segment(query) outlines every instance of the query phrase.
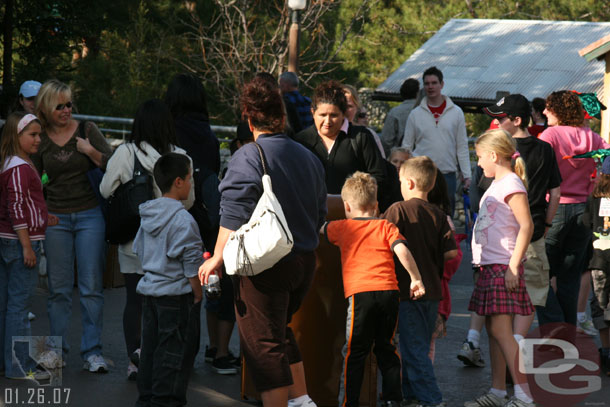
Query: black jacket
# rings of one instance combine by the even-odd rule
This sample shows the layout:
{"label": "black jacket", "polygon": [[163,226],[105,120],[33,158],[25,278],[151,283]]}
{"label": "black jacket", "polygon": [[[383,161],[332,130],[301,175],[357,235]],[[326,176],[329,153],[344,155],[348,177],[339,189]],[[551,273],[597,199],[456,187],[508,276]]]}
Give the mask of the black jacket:
{"label": "black jacket", "polygon": [[347,134],[341,130],[329,154],[314,125],[300,132],[295,136],[295,140],[302,144],[315,154],[321,161],[325,169],[326,186],[329,194],[340,194],[346,178],[356,171],[362,171],[371,174],[378,182],[378,200],[382,209],[388,206],[391,200],[389,191],[391,187],[388,181],[388,173],[385,160],[383,159],[371,133],[365,127],[352,125],[350,122]]}

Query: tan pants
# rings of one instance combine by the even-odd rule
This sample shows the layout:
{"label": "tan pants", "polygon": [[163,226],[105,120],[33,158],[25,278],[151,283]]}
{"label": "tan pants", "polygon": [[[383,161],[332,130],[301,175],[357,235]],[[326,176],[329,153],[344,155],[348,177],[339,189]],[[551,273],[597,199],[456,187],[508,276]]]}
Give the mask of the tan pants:
{"label": "tan pants", "polygon": [[534,306],[545,306],[549,287],[549,264],[546,253],[545,244],[545,238],[543,237],[529,244],[526,253],[526,260],[524,264],[524,277],[527,291]]}

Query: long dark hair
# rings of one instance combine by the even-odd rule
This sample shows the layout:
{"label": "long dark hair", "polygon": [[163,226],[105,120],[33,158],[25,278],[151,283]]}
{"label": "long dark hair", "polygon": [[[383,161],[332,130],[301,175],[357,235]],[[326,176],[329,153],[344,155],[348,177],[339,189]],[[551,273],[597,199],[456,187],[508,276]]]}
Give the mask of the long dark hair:
{"label": "long dark hair", "polygon": [[205,89],[199,79],[193,75],[189,74],[177,74],[172,79],[168,87],[165,97],[165,102],[168,106],[175,120],[189,113],[196,113],[204,115],[206,120],[209,118]]}
{"label": "long dark hair", "polygon": [[159,154],[164,154],[171,151],[171,145],[177,145],[173,118],[167,105],[159,99],[150,99],[141,104],[138,109],[133,124],[132,131],[127,141],[136,144],[140,150],[144,151],[140,144],[147,141]]}

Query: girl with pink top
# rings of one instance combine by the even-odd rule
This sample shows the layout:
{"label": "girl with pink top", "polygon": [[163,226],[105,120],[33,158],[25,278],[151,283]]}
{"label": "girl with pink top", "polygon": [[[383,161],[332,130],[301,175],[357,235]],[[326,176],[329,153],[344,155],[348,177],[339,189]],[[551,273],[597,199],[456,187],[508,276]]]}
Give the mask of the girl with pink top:
{"label": "girl with pink top", "polygon": [[[476,140],[475,147],[479,166],[483,169],[485,176],[495,178],[481,199],[479,215],[474,227],[472,245],[473,264],[479,267],[479,276],[468,309],[486,317],[486,326],[489,338],[490,356],[492,368],[492,387],[489,392],[474,400],[464,403],[466,407],[498,406],[515,407],[533,406],[525,376],[520,372],[516,363],[519,346],[513,335],[512,321],[514,314],[531,315],[534,310],[527,292],[523,275],[523,260],[533,232],[533,226],[526,192],[525,163],[516,150],[516,143],[506,131],[498,129],[487,131]],[[508,401],[504,372],[506,367],[506,360],[515,388],[515,396]]]}
{"label": "girl with pink top", "polygon": [[593,159],[563,159],[564,156],[571,156],[591,151],[610,147],[599,135],[584,125],[584,111],[578,95],[571,91],[556,91],[547,97],[545,113],[549,127],[540,134],[539,139],[549,143],[554,149],[562,179],[560,186],[561,191],[560,204],[546,237],[546,249],[550,267],[550,278],[555,281],[555,289],[550,288],[546,306],[537,308],[539,325],[554,322],[563,322],[576,326],[577,322],[577,304],[582,273],[586,270],[588,263],[587,249],[591,244],[591,232],[582,221],[587,199],[594,187],[593,175],[595,171],[595,163]]}

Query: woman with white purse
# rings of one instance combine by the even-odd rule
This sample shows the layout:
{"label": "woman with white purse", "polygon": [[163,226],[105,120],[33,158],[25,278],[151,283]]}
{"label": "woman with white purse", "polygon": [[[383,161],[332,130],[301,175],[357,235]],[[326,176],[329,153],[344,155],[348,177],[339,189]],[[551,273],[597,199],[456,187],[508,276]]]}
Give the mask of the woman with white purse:
{"label": "woman with white purse", "polygon": [[[242,113],[254,135],[255,143],[247,144],[236,152],[219,187],[221,194],[221,217],[219,234],[213,257],[204,262],[199,271],[201,282],[206,284],[210,274],[221,272],[225,263],[229,274],[234,274],[235,306],[243,354],[252,376],[256,388],[260,393],[264,406],[316,406],[307,394],[303,364],[292,330],[287,326],[312,284],[316,260],[314,251],[318,244],[318,232],[326,217],[326,191],[324,170],[320,161],[310,151],[283,134],[286,117],[281,95],[276,84],[257,77],[245,85],[240,100]],[[277,231],[278,243],[268,244]]]}

